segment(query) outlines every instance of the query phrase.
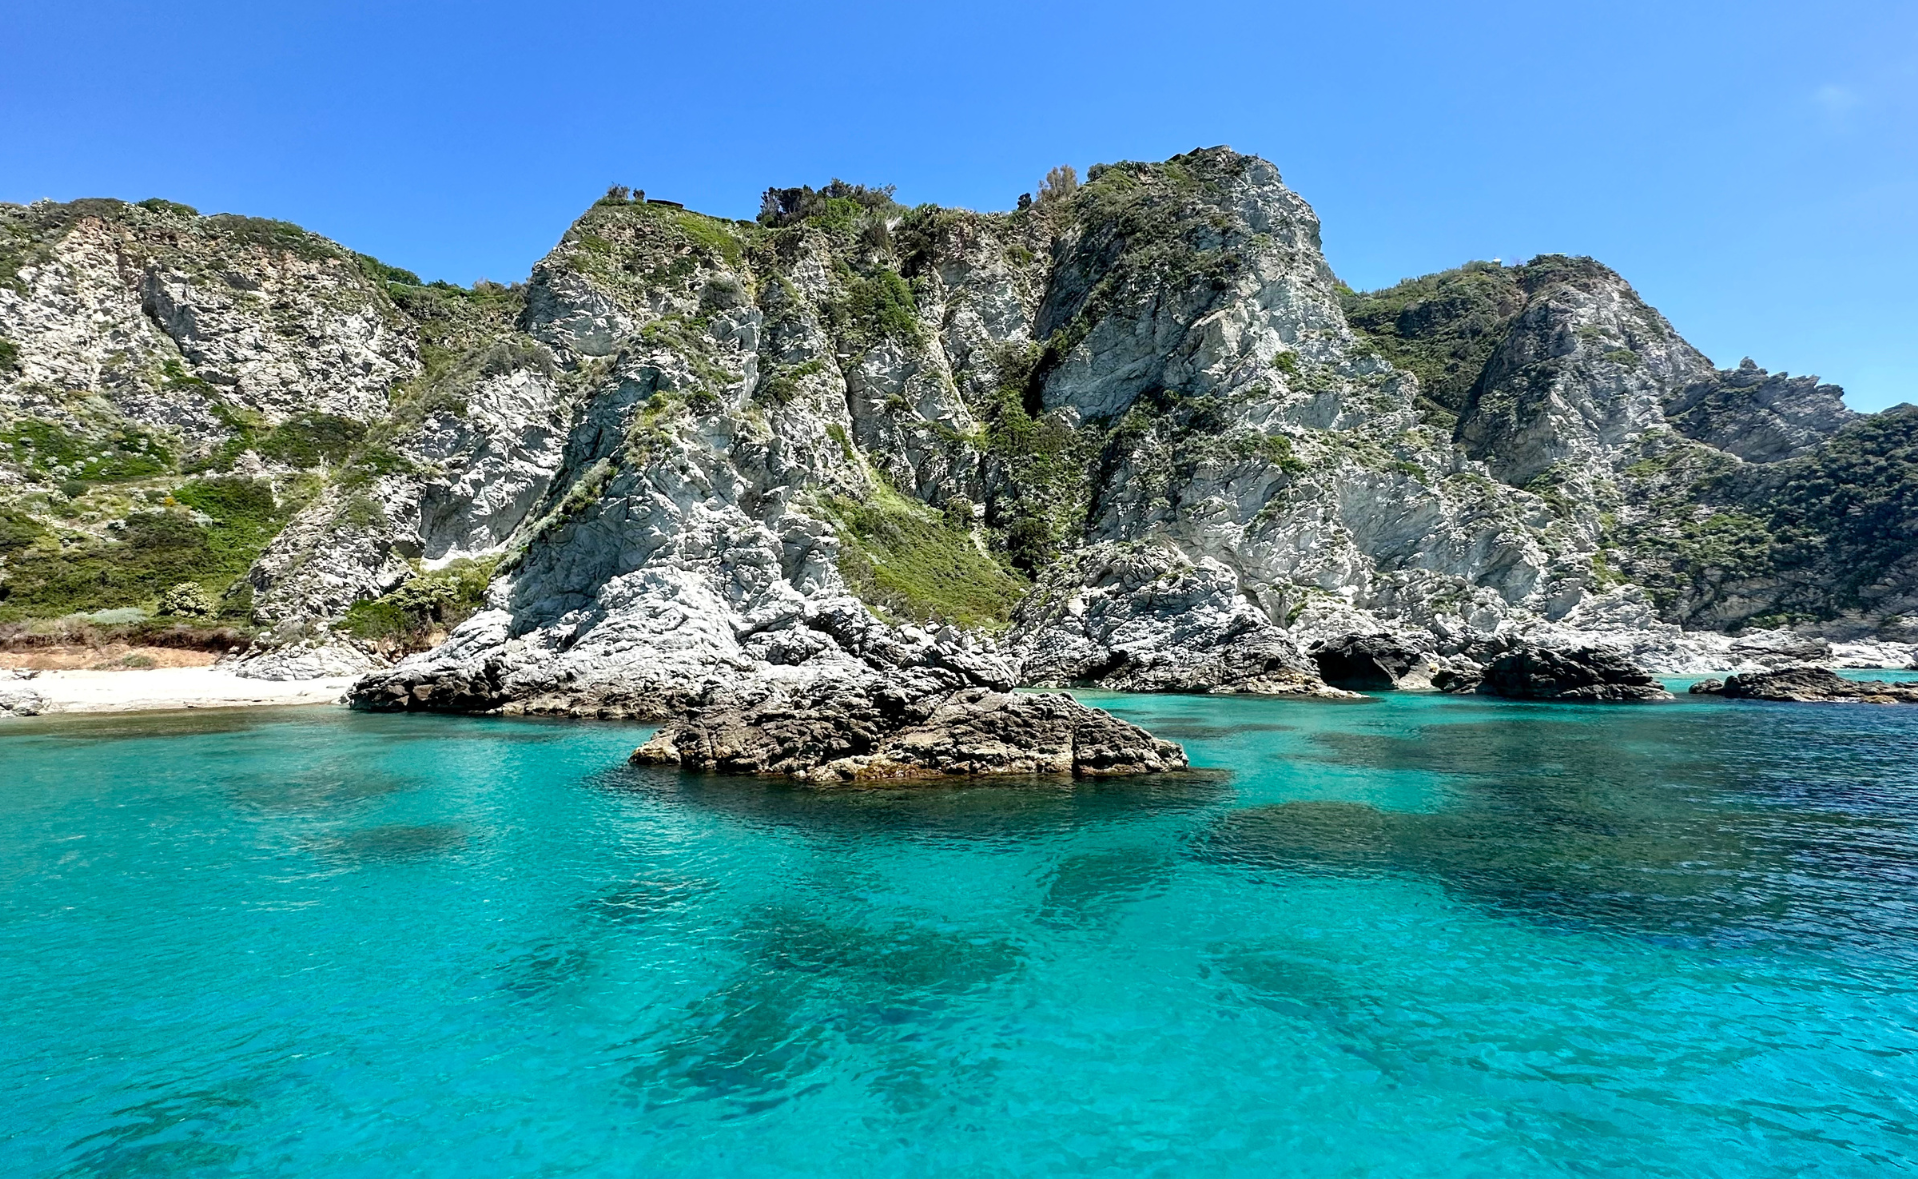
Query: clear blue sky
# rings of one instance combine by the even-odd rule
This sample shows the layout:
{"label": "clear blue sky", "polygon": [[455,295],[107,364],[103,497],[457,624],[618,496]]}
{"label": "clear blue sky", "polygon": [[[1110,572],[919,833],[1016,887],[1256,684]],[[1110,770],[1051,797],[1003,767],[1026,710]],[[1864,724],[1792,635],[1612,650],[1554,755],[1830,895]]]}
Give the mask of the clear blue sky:
{"label": "clear blue sky", "polygon": [[522,278],[577,213],[614,181],[724,215],[753,216],[762,188],[831,178],[897,184],[901,200],[1006,209],[1053,164],[1156,158],[1219,142],[1270,158],[1321,214],[1331,264],[1353,286],[1373,287],[1475,258],[1587,252],[1614,266],[1721,366],[1740,358],[1845,384],[1854,407],[1871,409],[1918,397],[1918,3],[1595,3],[1141,4],[617,4],[589,2],[249,3],[9,0],[0,83],[0,200],[162,195],[202,209],[287,218],[431,278]]}

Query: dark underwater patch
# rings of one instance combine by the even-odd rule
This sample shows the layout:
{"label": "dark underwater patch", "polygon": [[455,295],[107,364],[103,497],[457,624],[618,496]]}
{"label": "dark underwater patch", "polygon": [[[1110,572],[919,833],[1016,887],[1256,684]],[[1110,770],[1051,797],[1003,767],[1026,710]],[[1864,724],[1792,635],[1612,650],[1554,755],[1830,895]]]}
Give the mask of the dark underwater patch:
{"label": "dark underwater patch", "polygon": [[1049,880],[1041,912],[1041,920],[1054,925],[1079,925],[1107,920],[1124,905],[1163,890],[1172,875],[1173,863],[1167,856],[1148,849],[1135,849],[1083,854],[1068,857],[1057,864]]}
{"label": "dark underwater patch", "polygon": [[582,903],[586,911],[597,920],[610,925],[633,925],[646,923],[665,913],[679,908],[712,892],[715,887],[712,881],[657,878],[638,880],[609,887]]}
{"label": "dark underwater patch", "polygon": [[284,778],[270,779],[246,778],[227,786],[227,794],[234,806],[267,813],[309,813],[330,811],[417,789],[422,784],[410,777],[368,770],[347,759],[341,763],[297,771]]}
{"label": "dark underwater patch", "polygon": [[1347,987],[1337,971],[1297,953],[1283,950],[1229,949],[1219,951],[1211,958],[1210,965],[1224,980],[1238,987],[1263,1007],[1289,1017],[1323,1020],[1327,1013],[1342,1010],[1351,1002]]}
{"label": "dark underwater patch", "polygon": [[1471,902],[1547,921],[1683,939],[1778,927],[1793,902],[1787,887],[1790,859],[1736,815],[1689,807],[1649,815],[1604,809],[1580,810],[1558,801],[1522,814],[1480,807],[1430,814],[1390,812],[1351,802],[1293,802],[1233,812],[1219,819],[1194,845],[1198,859],[1268,872],[1338,875],[1401,873],[1427,877]]}
{"label": "dark underwater patch", "polygon": [[239,1148],[219,1139],[218,1134],[231,1129],[239,1114],[254,1108],[254,1102],[231,1088],[169,1092],[114,1112],[115,1124],[72,1143],[69,1149],[77,1152],[61,1174],[79,1179],[133,1179],[227,1169],[242,1156]]}
{"label": "dark underwater patch", "polygon": [[757,910],[731,940],[742,962],[721,984],[681,1016],[662,1023],[663,1033],[625,1077],[654,1107],[684,1100],[723,1100],[743,1115],[771,1108],[811,1090],[810,1075],[826,1065],[843,1044],[885,1047],[899,1075],[932,1074],[942,1062],[918,1045],[923,1027],[958,994],[1011,977],[1022,967],[1022,953],[1008,941],[934,929],[904,921],[871,926],[825,920],[795,908],[769,907]]}
{"label": "dark underwater patch", "polygon": [[591,964],[590,955],[579,946],[560,941],[545,941],[513,958],[501,967],[502,988],[520,998],[534,998],[557,990],[586,972]]}
{"label": "dark underwater patch", "polygon": [[336,836],[321,845],[329,855],[363,863],[417,859],[448,853],[464,847],[469,840],[465,829],[455,825],[419,825],[391,824],[362,829]]}
{"label": "dark underwater patch", "polygon": [[1243,724],[1219,723],[1187,719],[1168,718],[1164,720],[1141,720],[1137,722],[1154,735],[1169,740],[1181,741],[1194,740],[1218,740],[1251,733],[1294,731],[1296,726],[1273,723],[1247,723]]}

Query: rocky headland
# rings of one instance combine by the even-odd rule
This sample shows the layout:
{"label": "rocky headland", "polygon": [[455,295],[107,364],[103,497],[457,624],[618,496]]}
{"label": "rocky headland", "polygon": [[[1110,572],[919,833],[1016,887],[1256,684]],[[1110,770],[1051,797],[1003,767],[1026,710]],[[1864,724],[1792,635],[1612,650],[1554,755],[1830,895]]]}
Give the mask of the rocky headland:
{"label": "rocky headland", "polygon": [[[669,719],[650,749],[686,764],[751,763],[779,773],[946,772],[953,765],[1081,766],[1080,739],[1131,766],[1173,756],[1102,731],[1051,696],[1006,695],[1015,686],[1322,696],[1441,685],[1613,699],[1648,690],[1628,675],[1912,663],[1918,630],[1918,408],[1858,416],[1817,379],[1711,364],[1615,273],[1591,259],[1543,256],[1517,267],[1482,262],[1366,294],[1341,285],[1321,256],[1317,216],[1266,161],[1213,147],[1161,162],[1104,164],[1002,214],[896,204],[891,191],[846,184],[769,190],[756,221],[730,221],[616,188],[586,211],[522,285],[433,283],[289,225],[148,200],[0,207],[0,624],[31,629],[78,617],[248,628],[243,675],[358,674],[357,707]],[[842,748],[798,735],[828,697],[855,714],[905,718]],[[918,685],[894,714],[867,690],[873,682]]]}

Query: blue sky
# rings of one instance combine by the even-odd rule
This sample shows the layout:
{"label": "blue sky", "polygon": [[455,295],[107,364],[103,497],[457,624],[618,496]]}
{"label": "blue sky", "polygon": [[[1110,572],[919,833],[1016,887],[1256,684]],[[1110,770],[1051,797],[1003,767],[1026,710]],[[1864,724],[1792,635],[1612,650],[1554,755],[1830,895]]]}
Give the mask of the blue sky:
{"label": "blue sky", "polygon": [[1353,286],[1373,287],[1475,258],[1586,252],[1614,266],[1721,366],[1740,359],[1842,383],[1857,409],[1918,400],[1918,3],[1654,3],[1086,4],[996,3],[971,5],[505,3],[10,2],[0,92],[0,200],[162,195],[197,207],[289,219],[429,277],[518,279],[605,186],[620,181],[721,215],[752,216],[763,187],[842,178],[897,185],[901,200],[1005,209],[1055,164],[1155,158],[1218,142],[1270,158],[1321,214],[1331,264]]}

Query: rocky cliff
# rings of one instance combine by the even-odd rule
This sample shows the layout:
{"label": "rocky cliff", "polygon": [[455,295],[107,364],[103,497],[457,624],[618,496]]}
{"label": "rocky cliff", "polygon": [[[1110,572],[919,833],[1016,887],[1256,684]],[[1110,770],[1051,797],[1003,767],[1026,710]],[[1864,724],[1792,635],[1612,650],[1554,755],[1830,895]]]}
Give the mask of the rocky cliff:
{"label": "rocky cliff", "polygon": [[1837,387],[1761,370],[1748,358],[1731,370],[1715,369],[1612,271],[1588,259],[1542,257],[1517,268],[1480,263],[1345,300],[1350,321],[1388,357],[1423,378],[1426,417],[1506,483],[1524,486],[1574,515],[1591,549],[1597,584],[1630,583],[1647,589],[1662,619],[1705,631],[1790,625],[1844,638],[1913,638],[1918,576],[1918,479],[1912,467],[1918,411],[1909,405],[1866,417],[1847,410]]}
{"label": "rocky cliff", "polygon": [[261,627],[265,645],[321,645],[407,660],[368,679],[361,698],[380,707],[661,715],[744,679],[804,685],[902,678],[931,692],[1068,682],[1128,689],[1328,693],[1310,649],[1339,635],[1385,633],[1430,668],[1486,661],[1515,644],[1604,642],[1675,670],[1728,665],[1729,629],[1792,623],[1842,639],[1900,637],[1918,587],[1911,409],[1860,418],[1816,380],[1713,367],[1611,271],[1584,258],[1473,266],[1362,296],[1340,286],[1320,254],[1317,218],[1267,162],[1216,148],[1153,164],[1115,163],[1010,214],[896,205],[887,189],[771,189],[758,221],[728,221],[617,191],[588,210],[521,286],[434,285],[281,223],[196,213],[165,202],[0,206],[0,622],[125,606],[154,611],[185,582],[204,590],[204,610]]}

